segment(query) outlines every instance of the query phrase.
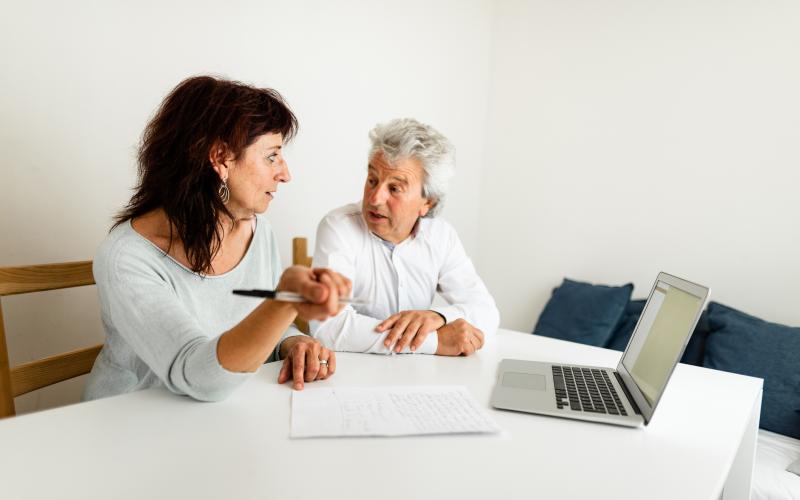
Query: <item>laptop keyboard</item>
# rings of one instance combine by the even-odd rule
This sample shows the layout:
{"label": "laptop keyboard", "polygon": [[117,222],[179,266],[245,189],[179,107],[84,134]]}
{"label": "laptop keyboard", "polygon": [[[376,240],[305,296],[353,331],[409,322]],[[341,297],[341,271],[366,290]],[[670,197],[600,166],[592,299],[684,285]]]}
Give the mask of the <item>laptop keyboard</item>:
{"label": "laptop keyboard", "polygon": [[556,403],[559,409],[565,408],[577,411],[627,416],[627,413],[606,371],[599,369],[552,365]]}

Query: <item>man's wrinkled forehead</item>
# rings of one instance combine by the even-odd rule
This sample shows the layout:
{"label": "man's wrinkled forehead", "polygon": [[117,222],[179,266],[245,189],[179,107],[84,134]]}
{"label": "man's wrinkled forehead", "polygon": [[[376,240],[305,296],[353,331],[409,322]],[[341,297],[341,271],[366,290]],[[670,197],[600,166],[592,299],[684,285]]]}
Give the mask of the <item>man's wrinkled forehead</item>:
{"label": "man's wrinkled forehead", "polygon": [[409,181],[406,175],[387,163],[379,163],[371,161],[368,165],[368,173],[377,177],[387,177],[392,180],[394,180],[403,184],[408,185]]}

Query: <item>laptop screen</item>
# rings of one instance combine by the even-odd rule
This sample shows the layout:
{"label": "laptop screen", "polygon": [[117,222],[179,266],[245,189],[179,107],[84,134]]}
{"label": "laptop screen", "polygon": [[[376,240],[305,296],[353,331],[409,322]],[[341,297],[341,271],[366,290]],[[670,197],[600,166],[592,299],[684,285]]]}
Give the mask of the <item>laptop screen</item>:
{"label": "laptop screen", "polygon": [[622,364],[638,387],[649,405],[653,407],[657,403],[693,329],[705,301],[705,296],[699,297],[659,279],[656,284],[638,323],[635,331],[621,361]]}

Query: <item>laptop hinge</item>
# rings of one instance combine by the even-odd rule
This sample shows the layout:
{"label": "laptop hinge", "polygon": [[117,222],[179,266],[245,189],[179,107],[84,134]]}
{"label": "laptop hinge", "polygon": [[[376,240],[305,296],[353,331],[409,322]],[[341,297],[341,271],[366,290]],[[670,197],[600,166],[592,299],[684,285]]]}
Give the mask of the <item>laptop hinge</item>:
{"label": "laptop hinge", "polygon": [[625,394],[629,403],[636,413],[643,416],[637,405],[632,397],[619,373],[615,369],[613,372],[617,380],[620,387],[621,387]]}

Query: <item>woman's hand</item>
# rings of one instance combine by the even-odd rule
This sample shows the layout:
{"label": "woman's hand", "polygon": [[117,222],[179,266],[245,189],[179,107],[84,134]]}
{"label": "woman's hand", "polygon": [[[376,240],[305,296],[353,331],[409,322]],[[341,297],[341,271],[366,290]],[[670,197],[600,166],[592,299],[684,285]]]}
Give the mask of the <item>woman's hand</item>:
{"label": "woman's hand", "polygon": [[[217,349],[217,356],[221,365],[228,370],[238,372],[255,372],[270,354],[283,333],[298,314],[305,319],[323,320],[338,313],[343,307],[339,302],[339,296],[350,296],[351,282],[343,276],[328,269],[312,269],[301,266],[293,266],[284,271],[276,290],[298,293],[309,301],[301,303],[266,300],[237,325],[220,337]],[[303,345],[293,338],[286,339],[281,346],[281,358],[289,358],[283,369],[290,371],[280,377],[287,381],[295,373],[295,388],[301,388],[305,372],[308,381],[329,376],[334,371],[329,367],[320,367],[319,358],[303,360],[307,349],[334,360],[333,354],[306,335]],[[311,343],[316,347],[309,347],[304,343]]]}
{"label": "woman's hand", "polygon": [[338,313],[344,307],[339,302],[339,297],[349,297],[353,284],[344,276],[329,269],[319,268],[310,268],[302,266],[293,266],[286,269],[280,279],[277,290],[299,293],[309,301],[302,303],[291,303],[301,318],[308,320],[323,320]]}
{"label": "woman's hand", "polygon": [[335,372],[336,366],[335,353],[322,346],[318,341],[305,335],[298,335],[284,339],[279,354],[285,360],[279,374],[278,383],[282,384],[293,378],[295,390],[302,390],[305,382],[327,379]]}

